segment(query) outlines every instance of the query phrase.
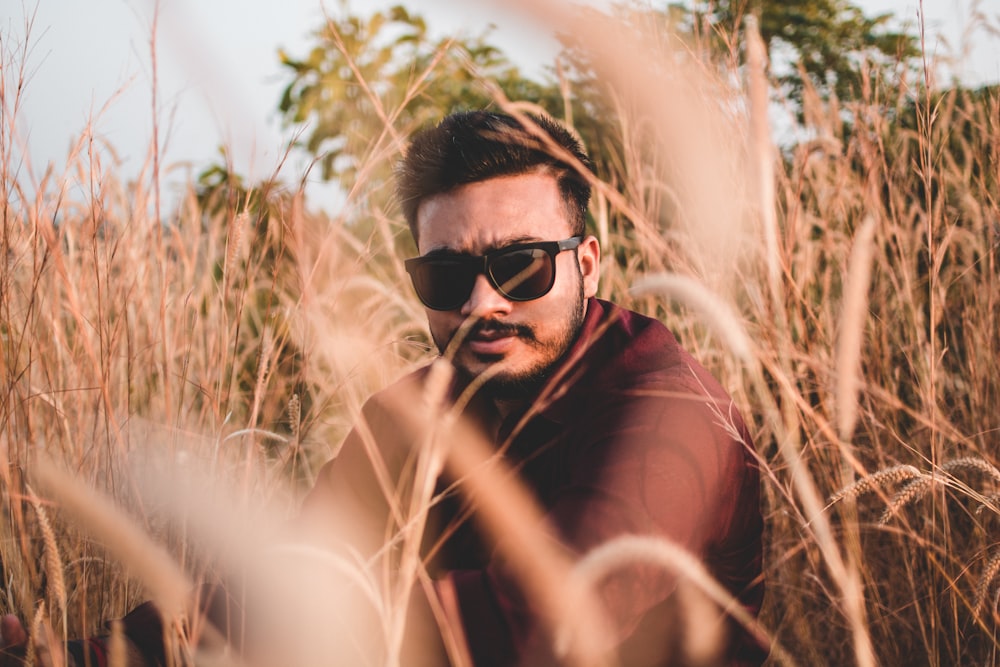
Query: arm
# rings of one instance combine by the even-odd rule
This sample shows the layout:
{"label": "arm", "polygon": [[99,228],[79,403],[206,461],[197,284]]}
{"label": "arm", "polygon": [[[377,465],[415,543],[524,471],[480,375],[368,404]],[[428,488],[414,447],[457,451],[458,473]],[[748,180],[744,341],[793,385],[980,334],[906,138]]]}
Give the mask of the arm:
{"label": "arm", "polygon": [[[104,636],[70,641],[65,644],[65,655],[57,647],[57,643],[44,632],[34,640],[34,664],[46,667],[65,663],[68,667],[81,667],[88,664],[92,667],[108,667],[110,637]],[[0,621],[0,667],[22,667],[28,664],[27,657],[29,650],[29,636],[19,619],[13,615],[5,615]],[[124,658],[124,667],[152,667],[158,663],[148,661],[145,655],[127,635],[122,635]]]}

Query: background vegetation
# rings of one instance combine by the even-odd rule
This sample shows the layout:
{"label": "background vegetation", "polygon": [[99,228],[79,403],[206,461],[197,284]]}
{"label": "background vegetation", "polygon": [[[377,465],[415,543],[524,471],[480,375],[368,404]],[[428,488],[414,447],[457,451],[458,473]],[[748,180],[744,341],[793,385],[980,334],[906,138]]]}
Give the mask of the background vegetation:
{"label": "background vegetation", "polygon": [[[208,166],[174,211],[159,211],[155,150],[144,178],[125,184],[85,127],[69,159],[70,168],[29,186],[18,177],[19,97],[27,80],[24,54],[4,50],[0,78],[0,430],[3,514],[0,520],[0,608],[64,636],[86,635],[167,585],[141,566],[161,548],[190,582],[212,574],[219,553],[234,549],[212,526],[237,524],[261,535],[259,508],[286,515],[342,439],[367,395],[432,356],[424,319],[400,266],[413,248],[390,196],[390,170],[411,131],[461,107],[542,108],[576,128],[598,160],[600,183],[590,222],[605,252],[600,295],[661,318],[729,387],[752,424],[763,470],[767,594],[761,622],[777,643],[774,664],[997,664],[1000,552],[997,447],[1000,421],[1000,98],[997,89],[933,88],[915,36],[886,31],[887,17],[866,18],[849,4],[829,3],[719,3],[697,11],[616,9],[615,20],[580,11],[563,17],[565,51],[548,81],[528,80],[482,37],[432,40],[422,19],[402,9],[330,20],[306,55],[281,54],[291,80],[278,106],[289,125],[309,122],[300,146],[346,193],[341,211],[315,211],[292,175],[247,185],[231,165]],[[66,468],[99,497],[112,498],[121,513],[104,532],[62,500],[51,469]],[[769,102],[796,117],[795,139],[776,142],[767,120]],[[225,489],[222,509],[201,496],[213,485]],[[761,53],[783,54],[766,75]]]}

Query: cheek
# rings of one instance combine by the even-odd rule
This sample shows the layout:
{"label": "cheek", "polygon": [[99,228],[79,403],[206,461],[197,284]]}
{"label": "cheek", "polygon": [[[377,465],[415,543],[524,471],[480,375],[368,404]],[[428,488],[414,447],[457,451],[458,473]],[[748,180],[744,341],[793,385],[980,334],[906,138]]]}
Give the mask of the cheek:
{"label": "cheek", "polygon": [[425,309],[428,325],[432,332],[438,333],[446,330],[448,326],[448,318],[445,312]]}
{"label": "cheek", "polygon": [[571,261],[567,261],[558,267],[557,279],[552,291],[553,296],[558,296],[561,308],[570,308],[578,301],[581,289],[586,290],[585,280],[575,259],[570,257]]}
{"label": "cheek", "polygon": [[464,316],[460,315],[457,311],[438,311],[425,309],[427,316],[428,327],[436,343],[440,345],[447,344],[455,333],[462,325],[465,320]]}

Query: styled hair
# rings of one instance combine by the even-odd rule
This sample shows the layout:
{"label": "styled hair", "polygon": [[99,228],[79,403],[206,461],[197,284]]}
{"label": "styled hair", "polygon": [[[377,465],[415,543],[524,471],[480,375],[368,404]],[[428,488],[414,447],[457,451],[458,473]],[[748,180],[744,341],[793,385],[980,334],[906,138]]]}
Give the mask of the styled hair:
{"label": "styled hair", "polygon": [[[396,171],[396,193],[413,238],[418,242],[417,215],[420,204],[426,199],[452,190],[463,185],[496,177],[525,174],[540,171],[551,173],[555,177],[575,235],[583,235],[591,188],[586,176],[573,165],[554,155],[544,140],[510,115],[481,110],[452,113],[434,127],[423,130],[415,135]],[[561,124],[547,117],[531,115],[530,120],[556,144],[570,154],[592,173],[593,164],[579,140]]]}

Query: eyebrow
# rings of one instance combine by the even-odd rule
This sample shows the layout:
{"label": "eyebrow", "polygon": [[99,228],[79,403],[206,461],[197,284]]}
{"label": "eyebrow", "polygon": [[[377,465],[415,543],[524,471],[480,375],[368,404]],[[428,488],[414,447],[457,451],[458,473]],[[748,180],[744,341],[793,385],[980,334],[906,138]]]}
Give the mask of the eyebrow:
{"label": "eyebrow", "polygon": [[471,253],[453,249],[446,246],[438,247],[430,250],[422,256],[428,257],[435,256],[480,256],[505,248],[515,245],[530,243],[540,242],[544,240],[534,236],[519,236],[505,239],[498,243],[486,247],[485,252],[478,255],[474,255]]}

